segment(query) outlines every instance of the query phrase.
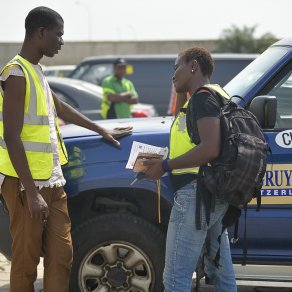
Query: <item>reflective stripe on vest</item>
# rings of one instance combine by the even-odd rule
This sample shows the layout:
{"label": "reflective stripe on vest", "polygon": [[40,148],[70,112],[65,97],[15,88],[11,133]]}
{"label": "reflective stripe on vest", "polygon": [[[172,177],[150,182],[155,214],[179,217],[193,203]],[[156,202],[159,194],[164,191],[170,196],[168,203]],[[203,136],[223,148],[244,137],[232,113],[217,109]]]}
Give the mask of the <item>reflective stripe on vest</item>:
{"label": "reflective stripe on vest", "polygon": [[[33,79],[28,69],[27,71],[28,75],[30,84],[30,98],[28,114],[24,114],[24,122],[25,124],[34,125],[45,125],[49,124],[49,121],[48,116],[38,116],[37,113],[37,98],[36,87],[35,87]],[[25,68],[25,64],[19,59],[15,61],[17,62]]]}
{"label": "reflective stripe on vest", "polygon": [[111,105],[111,101],[108,100],[108,95],[111,94],[115,94],[115,91],[110,88],[103,88],[103,99],[101,105],[101,115],[103,119],[106,119],[107,117],[107,115]]}
{"label": "reflective stripe on vest", "polygon": [[[46,97],[42,86],[35,70],[28,61],[27,61],[18,55],[6,65],[2,72],[12,66],[16,65],[20,66],[24,74],[26,85],[24,112],[23,127],[20,135],[26,154],[29,166],[33,179],[38,180],[46,180],[50,178],[52,174],[53,164],[53,158],[52,147],[50,137],[50,129]],[[11,162],[3,136],[3,97],[0,93],[0,172],[6,175],[17,177],[17,174]],[[56,129],[58,140],[58,146],[61,165],[67,162],[67,155],[65,147],[60,136],[60,132],[57,123],[56,125]]]}
{"label": "reflective stripe on vest", "polygon": [[[186,124],[186,115],[185,111],[187,107],[189,101],[187,101],[184,105],[182,109],[177,116],[174,121],[171,127],[170,134],[170,149],[169,158],[171,159],[175,158],[184,154],[195,147],[196,147],[196,144],[192,143],[187,131]],[[174,169],[171,173],[175,175],[179,175],[187,173],[198,173],[198,167],[193,167],[195,168]]]}
{"label": "reflective stripe on vest", "polygon": [[[32,142],[28,142],[24,141],[22,142],[26,151],[41,152],[51,153],[52,152],[52,148],[51,143],[46,143]],[[7,149],[6,143],[2,137],[0,137],[0,145],[3,149]]]}
{"label": "reflective stripe on vest", "polygon": [[[33,125],[45,125],[49,123],[48,118],[47,116],[38,116],[34,117],[25,114],[24,117],[24,121],[23,119],[24,124]],[[0,114],[0,121],[3,121],[3,115],[1,111]]]}

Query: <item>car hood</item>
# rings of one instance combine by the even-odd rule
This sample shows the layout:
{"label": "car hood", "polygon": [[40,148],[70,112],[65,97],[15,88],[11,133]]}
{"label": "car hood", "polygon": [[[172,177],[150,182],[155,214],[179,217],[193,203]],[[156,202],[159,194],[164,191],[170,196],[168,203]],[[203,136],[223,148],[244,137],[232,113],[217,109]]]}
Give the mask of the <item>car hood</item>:
{"label": "car hood", "polygon": [[[133,126],[133,133],[160,132],[162,133],[169,132],[169,130],[173,120],[173,117],[167,116],[169,117],[138,118],[136,119],[116,119],[110,120],[96,121],[97,124],[107,129],[113,129],[119,127],[124,127]],[[87,129],[71,124],[60,127],[61,129],[62,135],[64,139],[69,138],[81,137],[90,136],[94,136],[98,134]]]}

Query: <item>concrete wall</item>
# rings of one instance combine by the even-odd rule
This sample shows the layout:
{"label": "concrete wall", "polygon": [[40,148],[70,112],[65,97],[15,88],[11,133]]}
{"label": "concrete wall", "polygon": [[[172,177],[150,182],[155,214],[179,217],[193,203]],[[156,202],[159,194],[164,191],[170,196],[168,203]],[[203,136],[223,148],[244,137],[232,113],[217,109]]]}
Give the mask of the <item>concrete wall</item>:
{"label": "concrete wall", "polygon": [[[100,55],[139,54],[175,54],[180,51],[195,45],[205,47],[211,51],[215,49],[216,41],[212,40],[202,41],[146,41],[102,42],[66,42],[61,51],[53,58],[45,58],[42,60],[42,64],[47,65],[58,65],[77,64],[84,58],[89,56]],[[0,43],[0,63],[1,67],[7,63],[10,59],[20,51],[21,43]]]}

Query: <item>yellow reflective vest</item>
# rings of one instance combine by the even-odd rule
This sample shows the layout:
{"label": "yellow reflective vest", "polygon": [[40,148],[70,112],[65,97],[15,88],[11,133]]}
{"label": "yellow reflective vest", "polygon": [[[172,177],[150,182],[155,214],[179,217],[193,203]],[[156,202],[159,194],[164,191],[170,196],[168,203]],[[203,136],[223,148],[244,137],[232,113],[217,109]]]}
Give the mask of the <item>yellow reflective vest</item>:
{"label": "yellow reflective vest", "polygon": [[110,108],[112,102],[110,100],[109,102],[108,95],[110,94],[114,94],[116,93],[113,89],[109,88],[103,88],[103,99],[101,105],[101,115],[103,119],[107,119],[108,112]]}
{"label": "yellow reflective vest", "polygon": [[[24,74],[26,85],[23,126],[20,137],[23,143],[31,174],[34,180],[47,180],[52,176],[53,162],[53,158],[52,147],[50,137],[50,128],[49,123],[47,102],[45,93],[38,76],[32,65],[25,59],[18,55],[17,55],[5,66],[1,73],[1,75],[7,70],[16,65],[20,66]],[[3,116],[3,97],[0,92],[0,173],[14,177],[18,177],[10,159],[4,139]],[[55,123],[58,140],[58,147],[61,166],[68,162],[66,149],[60,133],[58,122],[56,116]]]}
{"label": "yellow reflective vest", "polygon": [[[192,143],[187,131],[186,122],[186,111],[189,101],[188,100],[181,109],[179,113],[172,124],[170,131],[170,144],[169,159],[173,159],[184,154],[194,148],[197,144]],[[171,173],[175,175],[179,175],[187,173],[198,173],[198,166],[193,168],[179,169],[174,169]]]}
{"label": "yellow reflective vest", "polygon": [[[196,144],[192,143],[187,131],[186,120],[186,111],[189,101],[189,99],[184,105],[175,119],[171,127],[170,134],[170,144],[169,159],[173,159],[186,153],[195,147],[196,147]],[[189,173],[198,173],[199,167],[193,167],[195,168],[176,169],[172,170],[171,174],[178,175]],[[229,97],[225,91],[217,84],[209,84],[204,87],[208,87],[215,91],[219,92],[223,96],[228,99]]]}

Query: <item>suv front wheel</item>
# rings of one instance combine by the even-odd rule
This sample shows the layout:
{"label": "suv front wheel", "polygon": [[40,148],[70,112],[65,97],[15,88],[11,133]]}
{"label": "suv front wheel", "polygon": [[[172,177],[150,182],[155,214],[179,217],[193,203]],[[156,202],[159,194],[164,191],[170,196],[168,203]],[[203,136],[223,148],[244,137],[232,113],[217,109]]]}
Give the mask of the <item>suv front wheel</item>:
{"label": "suv front wheel", "polygon": [[164,253],[165,239],[161,231],[154,225],[136,216],[127,214],[109,214],[96,217],[84,223],[75,229],[72,233],[74,252],[74,258],[71,276],[71,287],[70,291],[75,292],[79,291],[83,292],[88,291],[121,291],[130,292],[162,291],[163,287],[162,282],[162,275],[164,264]]}

